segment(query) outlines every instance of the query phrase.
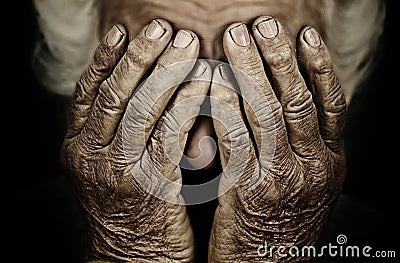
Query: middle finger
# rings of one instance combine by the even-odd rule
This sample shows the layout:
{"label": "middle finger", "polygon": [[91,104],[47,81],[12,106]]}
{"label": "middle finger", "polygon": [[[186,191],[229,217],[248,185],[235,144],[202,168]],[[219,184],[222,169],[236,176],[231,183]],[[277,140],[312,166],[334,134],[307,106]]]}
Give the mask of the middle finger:
{"label": "middle finger", "polygon": [[298,67],[293,46],[286,30],[278,21],[271,17],[264,17],[257,18],[253,24],[253,34],[263,57],[266,62],[271,73],[271,79],[279,100],[283,108],[283,113],[290,143],[294,151],[301,156],[305,156],[318,152],[314,150],[322,143],[320,136],[318,125],[318,119],[312,97],[300,72]]}

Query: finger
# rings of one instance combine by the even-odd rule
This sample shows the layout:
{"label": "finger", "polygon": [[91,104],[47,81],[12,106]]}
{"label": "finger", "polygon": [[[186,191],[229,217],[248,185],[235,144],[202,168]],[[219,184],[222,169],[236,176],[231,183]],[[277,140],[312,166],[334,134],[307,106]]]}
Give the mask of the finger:
{"label": "finger", "polygon": [[253,27],[253,33],[259,48],[271,74],[270,78],[278,98],[283,108],[283,112],[290,144],[295,152],[301,156],[306,156],[319,152],[315,150],[323,144],[319,133],[317,116],[310,91],[308,89],[298,67],[295,54],[288,32],[278,21],[273,18],[264,16],[255,20]]}
{"label": "finger", "polygon": [[71,138],[77,135],[81,130],[85,124],[93,103],[98,92],[100,84],[109,77],[115,67],[123,55],[126,49],[128,34],[126,29],[121,25],[115,25],[108,33],[95,50],[94,57],[87,68],[83,73],[81,77],[77,82],[75,92],[72,101],[72,105],[71,114],[69,122],[69,129],[67,134],[67,138]]}
{"label": "finger", "polygon": [[168,44],[172,34],[172,29],[168,22],[159,19],[154,20],[137,34],[129,44],[127,51],[109,78],[101,84],[99,92],[85,126],[82,131],[82,138],[88,144],[94,147],[102,147],[109,144],[113,138],[127,104],[132,93],[149,68],[156,60]]}
{"label": "finger", "polygon": [[155,125],[177,88],[185,79],[193,68],[199,53],[199,41],[196,35],[192,31],[186,30],[179,30],[173,41],[167,48],[160,57],[151,75],[142,84],[134,94],[130,100],[123,118],[121,127],[118,137],[121,137],[124,144],[124,152],[129,152],[130,156],[126,156],[130,162],[135,162],[144,148],[150,134]]}
{"label": "finger", "polygon": [[192,127],[203,103],[209,89],[212,74],[211,67],[206,61],[198,61],[191,74],[191,81],[183,83],[178,89],[171,100],[166,109],[158,121],[147,145],[147,150],[152,164],[169,179],[174,181],[179,178],[173,178],[173,172],[180,163],[189,131]]}
{"label": "finger", "polygon": [[264,166],[269,164],[273,156],[279,157],[282,154],[286,154],[290,149],[286,133],[285,124],[283,120],[282,108],[267,78],[262,61],[254,41],[244,24],[233,24],[225,31],[223,39],[224,51],[233,70],[243,98],[245,112],[256,142],[260,160]]}
{"label": "finger", "polygon": [[[187,30],[180,30],[177,33],[170,49],[169,49],[160,57],[152,74],[153,78],[143,85],[142,90],[144,92],[138,92],[137,95],[129,104],[136,105],[141,104],[140,102],[146,99],[153,105],[150,107],[140,108],[143,112],[147,114],[147,118],[142,120],[148,120],[145,122],[146,140],[157,122],[160,116],[164,111],[172,96],[182,82],[184,82],[190,72],[192,71],[199,53],[199,40],[194,32]],[[157,83],[161,82],[163,84],[159,87],[153,87],[153,81]],[[143,97],[150,94],[149,98]],[[146,91],[147,86],[150,89]]]}
{"label": "finger", "polygon": [[345,97],[338,78],[335,73],[332,61],[327,47],[315,29],[311,27],[306,27],[301,31],[298,46],[298,51],[303,65],[308,76],[308,81],[311,88],[318,111],[319,129],[321,136],[328,147],[335,153],[342,153],[344,149],[343,144],[343,134],[345,125],[346,105]]}
{"label": "finger", "polygon": [[[248,164],[252,162],[252,164],[256,163],[256,158],[247,127],[241,113],[241,109],[238,94],[236,93],[230,71],[226,65],[220,65],[215,68],[212,82],[210,92],[211,111],[213,119],[214,128],[217,136],[221,162],[225,177],[221,178],[220,185],[224,191],[228,189],[243,176],[248,178],[254,170],[248,169]],[[249,174],[244,174],[246,170]]]}

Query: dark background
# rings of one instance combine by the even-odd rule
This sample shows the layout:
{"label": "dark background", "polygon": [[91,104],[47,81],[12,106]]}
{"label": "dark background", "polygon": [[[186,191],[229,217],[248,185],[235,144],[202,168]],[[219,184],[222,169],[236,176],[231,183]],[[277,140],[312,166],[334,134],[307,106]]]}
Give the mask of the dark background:
{"label": "dark background", "polygon": [[[2,56],[3,71],[0,103],[1,107],[2,135],[1,215],[2,241],[6,243],[1,252],[3,258],[14,258],[13,262],[36,260],[40,262],[82,262],[85,254],[86,234],[86,224],[78,204],[67,181],[62,175],[59,166],[59,151],[65,131],[66,116],[65,105],[69,105],[69,99],[61,96],[49,94],[36,83],[31,71],[31,57],[35,40],[38,36],[34,12],[30,1],[16,1],[3,9]],[[354,96],[348,111],[348,120],[345,139],[348,163],[348,173],[343,193],[319,240],[319,244],[324,245],[329,243],[336,244],[336,235],[343,234],[347,235],[349,245],[369,245],[375,250],[396,250],[397,260],[400,256],[399,237],[398,194],[400,190],[398,182],[400,162],[398,158],[398,138],[399,99],[397,91],[400,87],[398,67],[399,63],[398,19],[400,12],[397,1],[387,1],[387,14],[383,39],[378,54],[378,63],[371,77],[362,84],[361,92]],[[203,215],[205,219],[193,217],[193,221],[201,223],[212,219],[212,211],[206,211]],[[361,258],[346,261],[353,262],[362,262]],[[208,236],[207,230],[196,233]],[[397,262],[392,259],[386,259],[385,262]],[[317,261],[333,261],[328,258]],[[334,258],[334,262],[346,260]],[[213,207],[213,203],[202,207]],[[204,244],[199,250],[205,249]]]}

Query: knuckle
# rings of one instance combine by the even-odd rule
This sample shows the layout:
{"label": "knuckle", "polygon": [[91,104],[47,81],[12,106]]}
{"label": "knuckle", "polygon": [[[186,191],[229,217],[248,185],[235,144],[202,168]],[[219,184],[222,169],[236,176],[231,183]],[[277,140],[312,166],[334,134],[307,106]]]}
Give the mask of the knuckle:
{"label": "knuckle", "polygon": [[109,74],[111,70],[113,62],[109,56],[101,54],[96,54],[98,55],[95,55],[88,69],[88,76],[92,79],[94,80],[103,78]]}
{"label": "knuckle", "polygon": [[269,131],[269,129],[274,129],[274,128],[282,118],[283,114],[283,109],[281,104],[277,101],[276,102],[270,103],[261,103],[256,107],[252,110],[254,110],[254,117],[256,120],[254,123],[255,126],[260,127]]}
{"label": "knuckle", "polygon": [[[214,106],[218,108],[222,108],[228,106],[226,105],[231,105],[231,109],[238,101],[238,96],[230,85],[230,84],[226,83],[222,84],[218,83],[212,83],[210,93],[212,106]],[[223,104],[219,103],[222,102]]]}
{"label": "knuckle", "polygon": [[93,94],[97,92],[95,91],[99,88],[98,87],[97,85],[93,85],[93,80],[95,79],[94,75],[89,75],[91,74],[86,72],[88,72],[87,70],[76,83],[75,88],[75,100],[78,102],[84,101],[88,99],[92,99],[94,95]]}
{"label": "knuckle", "polygon": [[181,131],[182,122],[180,116],[175,112],[168,111],[168,112],[163,115],[159,120],[159,124],[166,135],[170,136],[174,136],[175,135],[179,132]]}
{"label": "knuckle", "polygon": [[341,89],[341,85],[339,80],[334,71],[333,67],[326,66],[322,66],[317,69],[316,69],[314,74],[316,75],[318,85],[325,86],[325,88],[329,88],[332,91],[337,92]]}
{"label": "knuckle", "polygon": [[225,88],[222,93],[221,91],[219,95],[218,93],[219,100],[220,99],[225,102],[229,105],[235,105],[238,100],[237,95],[232,91],[227,88]]}
{"label": "knuckle", "polygon": [[68,168],[72,168],[83,167],[85,166],[86,160],[89,155],[90,152],[87,148],[87,141],[82,138],[82,136],[80,136],[75,139],[70,143],[64,146],[63,149],[62,156],[64,165]]}
{"label": "knuckle", "polygon": [[87,78],[84,76],[83,76],[77,81],[75,89],[75,97],[74,95],[75,102],[79,102],[80,101],[84,98],[87,93],[86,88],[87,90]]}
{"label": "knuckle", "polygon": [[252,111],[254,111],[256,117],[257,116],[272,115],[279,114],[280,108],[281,110],[281,105],[278,101],[270,102],[268,100],[260,99],[258,100],[257,100],[251,108]]}
{"label": "knuckle", "polygon": [[148,68],[148,67],[153,61],[152,52],[148,52],[148,43],[147,45],[138,39],[133,39],[129,44],[126,55],[131,65],[134,65],[139,68]]}
{"label": "knuckle", "polygon": [[261,60],[258,57],[250,56],[246,58],[243,58],[242,62],[244,67],[245,67],[246,71],[247,72],[252,76],[259,76],[263,74],[264,73],[264,69],[263,69]]}
{"label": "knuckle", "polygon": [[103,108],[110,109],[119,109],[122,103],[121,99],[113,88],[108,79],[101,84],[99,91],[99,102]]}
{"label": "knuckle", "polygon": [[317,88],[324,90],[326,92],[319,92],[322,93],[318,95],[319,102],[324,109],[329,111],[334,112],[345,110],[346,106],[346,102],[345,95],[340,82],[333,69],[321,74],[316,74],[318,82]]}
{"label": "knuckle", "polygon": [[159,79],[161,81],[165,80],[169,80],[173,81],[174,80],[179,76],[184,75],[177,71],[177,67],[172,66],[165,57],[160,57],[160,58],[156,63],[156,69],[155,77]]}
{"label": "knuckle", "polygon": [[345,96],[343,92],[339,92],[335,93],[331,93],[329,97],[323,103],[323,105],[321,105],[326,112],[329,113],[337,115],[337,114],[341,114],[345,115],[347,106],[346,103]]}
{"label": "knuckle", "polygon": [[274,48],[269,52],[266,52],[265,58],[267,62],[270,67],[271,68],[278,71],[288,72],[292,67],[295,61],[295,58],[294,53],[291,48],[289,44],[285,44]]}
{"label": "knuckle", "polygon": [[144,126],[148,114],[146,110],[144,110],[144,108],[145,104],[140,100],[136,100],[138,99],[134,96],[133,99],[129,101],[128,106],[125,113],[126,123],[133,126]]}
{"label": "knuckle", "polygon": [[292,93],[290,99],[286,102],[285,103],[285,112],[287,113],[298,114],[302,113],[306,114],[310,112],[313,108],[313,100],[311,92],[307,89],[302,89]]}
{"label": "knuckle", "polygon": [[95,57],[102,58],[107,58],[111,56],[113,52],[114,49],[107,44],[106,39],[103,39],[103,40],[97,47],[95,51]]}
{"label": "knuckle", "polygon": [[103,43],[97,48],[95,52],[92,60],[88,68],[87,72],[89,77],[93,80],[95,80],[103,78],[110,74],[114,65],[116,62],[116,58],[112,54],[109,48]]}
{"label": "knuckle", "polygon": [[150,159],[153,165],[159,170],[163,170],[164,169],[166,165],[170,163],[169,156],[166,152],[167,150],[163,142],[164,141],[164,137],[161,131],[157,129],[156,128],[154,132],[152,135],[149,140],[149,142],[147,145],[147,150],[149,154]]}
{"label": "knuckle", "polygon": [[231,147],[236,148],[236,147],[249,146],[249,140],[250,140],[248,131],[247,130],[244,126],[245,125],[235,125],[235,127],[230,128],[224,137],[226,141],[231,143]]}
{"label": "knuckle", "polygon": [[[276,101],[274,102],[270,104],[269,103],[270,110],[270,114],[274,116],[282,116],[283,114],[283,108],[281,104],[281,103],[278,102],[280,101]],[[268,111],[264,111],[267,113],[268,113]]]}
{"label": "knuckle", "polygon": [[333,101],[332,105],[333,105],[340,111],[346,112],[346,101],[344,92],[342,88],[341,87],[340,83],[337,83],[337,89],[336,87],[337,92],[335,92],[336,96],[333,96],[332,103]]}
{"label": "knuckle", "polygon": [[[177,95],[178,97],[177,101],[179,101],[185,103],[185,104],[190,101],[191,102],[195,102],[195,105],[198,106],[198,103],[202,103],[202,100],[199,98],[195,99],[197,98],[194,96],[198,96],[202,94],[199,94],[200,89],[191,89],[190,85],[185,85],[184,83],[179,89],[179,91]],[[187,98],[189,100],[186,102]],[[201,88],[200,86],[199,88]]]}
{"label": "knuckle", "polygon": [[335,74],[333,72],[331,75],[331,80],[329,81],[331,94],[332,100],[334,105],[338,105],[345,104],[346,102],[344,91],[339,80]]}
{"label": "knuckle", "polygon": [[333,66],[329,58],[326,57],[328,56],[321,55],[319,56],[315,56],[310,62],[313,69],[316,73],[323,74],[334,74],[333,71]]}

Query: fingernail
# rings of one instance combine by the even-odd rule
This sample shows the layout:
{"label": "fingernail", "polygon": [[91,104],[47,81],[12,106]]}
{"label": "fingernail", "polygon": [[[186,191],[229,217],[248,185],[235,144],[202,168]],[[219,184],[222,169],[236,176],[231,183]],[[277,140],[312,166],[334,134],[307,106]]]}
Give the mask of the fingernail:
{"label": "fingernail", "polygon": [[146,37],[152,40],[159,39],[165,32],[165,30],[157,20],[152,20],[150,24],[148,26],[145,32]]}
{"label": "fingernail", "polygon": [[244,47],[249,45],[250,43],[250,37],[247,29],[245,25],[243,24],[241,24],[235,27],[230,30],[230,34],[234,42],[238,45]]}
{"label": "fingernail", "polygon": [[273,18],[269,18],[259,23],[256,27],[257,29],[263,37],[267,38],[271,38],[275,37],[278,33],[278,28],[276,20]]}
{"label": "fingernail", "polygon": [[205,72],[207,68],[204,64],[205,63],[201,61],[197,61],[192,71],[192,75],[195,77],[199,77],[203,75]]}
{"label": "fingernail", "polygon": [[114,47],[115,46],[120,42],[124,35],[118,28],[117,26],[113,26],[113,27],[108,33],[106,37],[106,42],[110,47]]}
{"label": "fingernail", "polygon": [[315,29],[311,27],[312,28],[307,29],[304,33],[304,39],[310,46],[314,47],[318,47],[321,43],[320,37],[318,33]]}
{"label": "fingernail", "polygon": [[177,48],[186,48],[193,40],[193,36],[188,32],[184,30],[179,30],[176,35],[172,45]]}
{"label": "fingernail", "polygon": [[222,65],[219,66],[219,72],[222,79],[226,81],[230,81],[234,78],[232,78],[232,73],[230,69],[229,69],[227,65],[222,64]]}

